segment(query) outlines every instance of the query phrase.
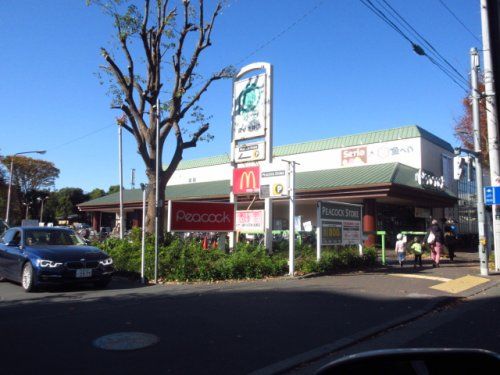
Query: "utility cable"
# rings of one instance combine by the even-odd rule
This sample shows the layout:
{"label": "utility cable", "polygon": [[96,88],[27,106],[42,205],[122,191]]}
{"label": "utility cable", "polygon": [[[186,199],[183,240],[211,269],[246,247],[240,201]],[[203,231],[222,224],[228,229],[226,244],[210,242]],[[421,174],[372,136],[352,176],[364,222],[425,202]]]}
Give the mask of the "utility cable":
{"label": "utility cable", "polygon": [[390,4],[387,0],[381,0],[390,10],[395,16],[399,19],[413,32],[415,36],[419,39],[440,59],[456,74],[458,78],[465,82],[469,83],[463,76],[443,55],[420,33],[393,7]]}
{"label": "utility cable", "polygon": [[474,39],[480,43],[482,43],[480,39],[466,26],[464,22],[461,21],[458,17],[442,0],[438,0],[445,9],[454,17],[456,21],[462,25],[465,30],[469,32],[469,33]]}
{"label": "utility cable", "polygon": [[61,148],[70,144],[78,141],[85,138],[98,133],[111,127],[117,126],[113,124],[114,125],[108,125],[104,127],[100,128],[68,141],[64,143],[58,145],[47,150],[48,151],[52,151]]}
{"label": "utility cable", "polygon": [[[435,65],[465,92],[469,91],[466,87],[469,83],[467,79],[464,78],[456,68],[455,68],[417,31],[393,8],[384,0],[382,0],[393,12],[398,17],[393,21],[379,8],[370,0],[360,0],[360,2],[392,28],[412,45],[414,52],[421,56],[427,57],[431,63]],[[424,43],[428,45],[431,50],[435,51],[437,58],[442,60],[449,66],[445,66],[435,58],[431,56],[419,45],[399,27],[398,27],[394,21],[398,22],[408,31],[408,27],[416,35],[417,39],[419,38],[424,41]],[[399,22],[397,18],[401,20]]]}
{"label": "utility cable", "polygon": [[237,66],[246,60],[268,46],[288,32],[308,17],[318,9],[322,6],[325,0],[320,0],[307,11],[271,38],[252,51],[236,63],[231,65]]}

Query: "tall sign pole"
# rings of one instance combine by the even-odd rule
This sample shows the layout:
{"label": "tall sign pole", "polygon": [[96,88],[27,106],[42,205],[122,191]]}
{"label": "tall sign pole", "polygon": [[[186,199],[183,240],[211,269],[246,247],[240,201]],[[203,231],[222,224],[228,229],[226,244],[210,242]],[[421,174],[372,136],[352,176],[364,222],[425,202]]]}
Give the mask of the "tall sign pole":
{"label": "tall sign pole", "polygon": [[[481,0],[481,16],[482,30],[483,52],[484,78],[486,101],[486,108],[488,140],[489,161],[490,167],[491,185],[496,186],[500,186],[500,167],[497,122],[496,115],[497,111],[496,106],[497,106],[494,85],[494,79],[492,65],[492,60],[490,42],[490,35],[488,19],[488,11],[487,0]],[[492,206],[493,225],[495,264],[495,270],[500,272],[500,211],[497,205]]]}
{"label": "tall sign pole", "polygon": [[[261,62],[257,62],[248,65],[242,68],[235,76],[233,82],[233,94],[231,159],[231,163],[233,170],[238,164],[243,162],[236,152],[238,145],[238,141],[244,141],[257,138],[264,138],[265,146],[265,157],[264,161],[269,164],[273,161],[272,146],[273,113],[272,109],[273,97],[273,69],[271,63]],[[265,198],[265,227],[264,231],[265,241],[265,245],[268,251],[272,251],[272,203],[269,198]],[[237,198],[233,191],[233,178],[231,175],[231,182],[230,203],[237,203]],[[264,71],[264,74],[256,75],[242,81],[242,76],[255,71]],[[236,242],[235,231],[230,236],[230,248],[233,249]]]}
{"label": "tall sign pole", "polygon": [[[273,138],[272,134],[273,128],[273,113],[272,109],[273,97],[273,70],[272,65],[265,63],[266,79],[266,115],[267,125],[266,138],[266,162],[270,164],[273,162]],[[273,208],[271,198],[265,198],[265,205],[265,245],[269,252],[272,252],[272,228]]]}
{"label": "tall sign pole", "polygon": [[473,124],[474,147],[476,166],[476,186],[478,229],[479,243],[478,248],[480,264],[480,271],[481,275],[488,276],[488,259],[485,246],[485,218],[483,192],[483,182],[482,159],[480,139],[480,121],[479,108],[480,94],[478,90],[478,82],[479,56],[476,48],[472,48],[470,53],[471,57],[471,85],[472,91],[471,95]]}

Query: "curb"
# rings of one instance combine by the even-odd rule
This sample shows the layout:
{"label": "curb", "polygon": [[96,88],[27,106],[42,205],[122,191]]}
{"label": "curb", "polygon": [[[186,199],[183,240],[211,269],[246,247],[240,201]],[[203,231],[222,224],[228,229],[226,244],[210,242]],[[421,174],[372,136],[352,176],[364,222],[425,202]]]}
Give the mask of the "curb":
{"label": "curb", "polygon": [[378,325],[324,345],[302,353],[274,363],[268,366],[253,371],[248,375],[264,375],[279,374],[292,369],[302,364],[308,363],[326,356],[331,353],[359,343],[381,333],[417,319],[429,313],[434,310],[442,308],[455,302],[472,296],[485,291],[500,284],[500,282],[493,282],[492,284],[466,295],[456,296],[446,296],[438,297],[422,308],[392,321]]}

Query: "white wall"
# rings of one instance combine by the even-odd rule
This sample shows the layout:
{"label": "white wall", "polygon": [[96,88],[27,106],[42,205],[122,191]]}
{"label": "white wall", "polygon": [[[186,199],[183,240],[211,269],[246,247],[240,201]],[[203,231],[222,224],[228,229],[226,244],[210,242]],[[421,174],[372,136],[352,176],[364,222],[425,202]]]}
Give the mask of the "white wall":
{"label": "white wall", "polygon": [[[296,171],[300,172],[341,168],[364,165],[371,165],[398,162],[412,167],[418,169],[422,167],[422,154],[424,154],[421,150],[421,137],[350,147],[298,154],[284,156],[283,159],[296,161],[301,164],[296,167]],[[172,177],[168,185],[174,185],[191,183],[196,182],[204,182],[230,179],[231,175],[231,168],[229,164],[224,164],[205,167],[177,170]],[[282,157],[275,157],[274,162],[280,161]],[[256,165],[256,163],[248,163],[248,166]],[[440,160],[441,155],[441,151],[438,151]]]}
{"label": "white wall", "polygon": [[[422,138],[421,140],[422,158],[422,169],[431,172],[437,176],[443,176],[442,157],[443,154],[453,158],[453,153],[448,151],[445,149],[432,143],[427,140]],[[453,164],[451,167],[453,168]]]}

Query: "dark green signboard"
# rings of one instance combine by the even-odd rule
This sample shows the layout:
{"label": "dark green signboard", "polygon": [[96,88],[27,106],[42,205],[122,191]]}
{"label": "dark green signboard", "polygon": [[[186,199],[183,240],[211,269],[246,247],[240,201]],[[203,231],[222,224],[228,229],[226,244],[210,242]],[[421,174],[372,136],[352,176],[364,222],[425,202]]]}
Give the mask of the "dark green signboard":
{"label": "dark green signboard", "polygon": [[318,225],[321,229],[321,245],[352,245],[362,243],[362,205],[357,205],[338,202],[318,202]]}

